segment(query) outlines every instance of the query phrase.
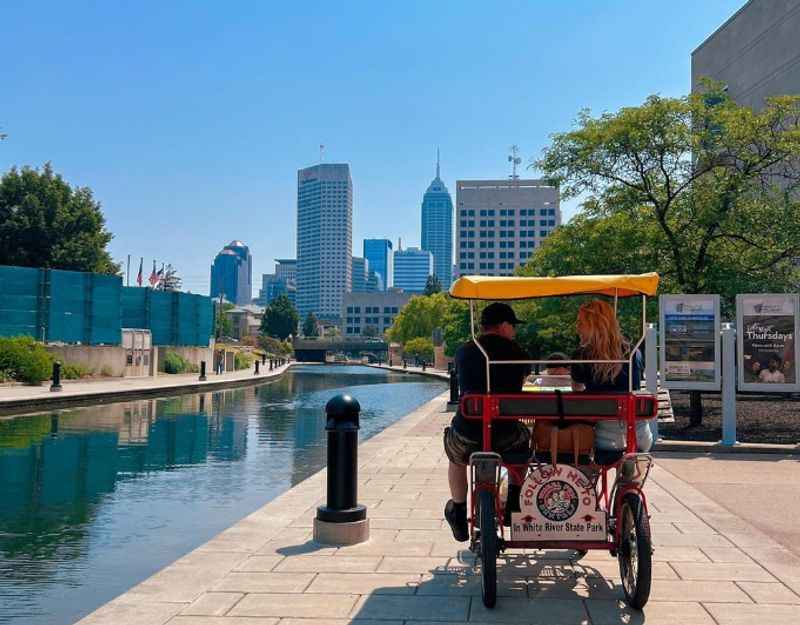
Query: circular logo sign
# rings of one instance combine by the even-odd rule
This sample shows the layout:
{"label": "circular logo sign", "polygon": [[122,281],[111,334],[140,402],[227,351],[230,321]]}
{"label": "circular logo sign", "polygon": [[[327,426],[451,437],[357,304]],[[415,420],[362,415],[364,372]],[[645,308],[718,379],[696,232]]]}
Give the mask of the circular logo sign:
{"label": "circular logo sign", "polygon": [[547,519],[553,521],[563,521],[572,517],[578,509],[579,501],[577,492],[573,486],[561,480],[552,480],[543,485],[539,490],[536,497],[536,502],[539,512]]}

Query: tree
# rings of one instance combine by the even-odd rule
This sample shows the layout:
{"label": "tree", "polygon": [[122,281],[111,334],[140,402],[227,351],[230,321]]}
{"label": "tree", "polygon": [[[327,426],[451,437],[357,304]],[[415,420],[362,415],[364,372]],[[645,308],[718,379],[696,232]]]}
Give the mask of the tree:
{"label": "tree", "polygon": [[106,229],[101,207],[87,187],[72,187],[54,172],[49,162],[40,170],[26,167],[20,170],[13,168],[0,179],[0,264],[117,274],[120,266],[113,262],[106,248],[113,236]]}
{"label": "tree", "polygon": [[429,296],[415,296],[400,310],[387,334],[392,341],[404,343],[413,338],[422,337],[430,338],[435,327],[441,327],[451,299],[443,293],[437,293]]}
{"label": "tree", "polygon": [[[580,114],[576,130],[557,134],[537,165],[560,187],[564,198],[585,194],[582,221],[555,232],[524,271],[541,276],[571,265],[587,273],[605,272],[614,267],[629,270],[657,270],[662,276],[662,292],[720,293],[724,311],[731,312],[736,292],[785,290],[793,286],[797,275],[791,259],[800,253],[800,207],[796,195],[800,181],[800,97],[772,97],[760,113],[737,105],[716,84],[707,82],[704,93],[680,98],[649,97],[644,104],[593,118],[587,110]],[[692,424],[702,419],[699,393],[692,393]]]}
{"label": "tree", "polygon": [[176,271],[171,264],[168,264],[165,269],[164,274],[156,288],[159,290],[168,291],[180,291],[182,284],[182,279],[178,276]]}
{"label": "tree", "polygon": [[[564,198],[585,194],[584,213],[591,218],[627,216],[634,230],[642,229],[637,238],[650,246],[644,253],[664,277],[664,289],[690,293],[720,293],[729,302],[737,291],[787,288],[795,274],[791,260],[800,253],[800,207],[795,193],[800,185],[800,97],[772,97],[760,113],[737,105],[712,83],[706,83],[707,93],[678,98],[649,97],[643,105],[593,117],[586,110],[580,114],[576,130],[557,134],[537,165],[560,187]],[[605,248],[632,258],[632,244]]]}
{"label": "tree", "polygon": [[428,362],[432,361],[434,357],[434,348],[432,340],[429,338],[418,337],[409,340],[404,345],[404,354],[416,359],[418,361],[422,360]]}
{"label": "tree", "polygon": [[441,284],[437,276],[432,274],[427,277],[426,285],[424,291],[424,295],[428,296],[442,291]]}
{"label": "tree", "polygon": [[379,331],[377,327],[373,325],[365,325],[361,333],[363,337],[370,338],[378,337],[380,335]]}
{"label": "tree", "polygon": [[217,339],[231,335],[233,330],[232,322],[227,313],[234,308],[234,305],[229,303],[220,303],[215,302],[215,311],[216,315],[215,324],[215,336]]}
{"label": "tree", "polygon": [[318,321],[316,317],[313,312],[309,312],[306,317],[303,324],[303,335],[306,337],[319,337],[319,332]]}
{"label": "tree", "polygon": [[263,315],[260,329],[262,334],[284,340],[290,335],[296,335],[299,318],[297,311],[289,299],[286,295],[281,295],[276,298],[267,306]]}

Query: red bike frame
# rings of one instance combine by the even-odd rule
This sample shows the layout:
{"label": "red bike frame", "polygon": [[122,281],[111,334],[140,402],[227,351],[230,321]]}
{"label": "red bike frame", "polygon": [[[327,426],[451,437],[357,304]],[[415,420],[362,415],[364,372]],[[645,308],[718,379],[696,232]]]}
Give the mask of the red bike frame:
{"label": "red bike frame", "polygon": [[[636,420],[648,420],[657,417],[658,404],[656,395],[640,393],[561,393],[559,398],[555,393],[536,392],[511,394],[472,394],[463,396],[459,406],[464,419],[481,420],[482,426],[483,452],[492,452],[491,444],[492,424],[499,421],[556,422],[562,420],[575,423],[593,423],[606,420],[626,421],[626,451],[618,461],[608,465],[589,465],[593,470],[598,471],[601,486],[599,495],[602,499],[604,510],[614,512],[608,516],[610,521],[618,519],[624,495],[633,491],[641,498],[645,513],[649,514],[646,499],[641,487],[642,481],[620,481],[620,473],[623,463],[634,461],[637,452],[636,429]],[[551,399],[555,402],[578,403],[600,400],[607,402],[616,399],[616,414],[592,415],[523,414],[501,415],[501,403],[505,400],[532,400]],[[614,521],[614,541],[506,541],[504,525],[500,523],[502,543],[505,547],[551,549],[599,549],[615,551],[621,543],[620,524]],[[472,483],[470,533],[474,536],[477,494],[488,489],[493,494],[498,517],[502,519],[505,511],[499,496],[499,489],[496,483]],[[522,484],[530,465],[529,461],[522,464],[509,464],[501,460],[501,466],[507,469],[510,483]],[[608,470],[616,469],[616,480],[612,490],[613,500],[609,503],[608,482]]]}

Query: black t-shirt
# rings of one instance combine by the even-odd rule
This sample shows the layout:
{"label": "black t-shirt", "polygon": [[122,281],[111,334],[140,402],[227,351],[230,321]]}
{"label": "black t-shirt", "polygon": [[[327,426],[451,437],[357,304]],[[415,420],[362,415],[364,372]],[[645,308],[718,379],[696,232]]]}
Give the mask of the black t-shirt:
{"label": "black t-shirt", "polygon": [[[598,382],[593,375],[593,364],[571,364],[571,376],[574,381],[583,384],[586,392],[628,392],[629,388],[628,381],[628,363],[623,364],[619,374],[610,382]],[[642,361],[640,353],[637,349],[633,359],[633,390],[639,390],[642,377]],[[579,348],[573,353],[572,360],[591,360],[595,359],[588,354],[585,349]]]}
{"label": "black t-shirt", "polygon": [[[457,350],[454,360],[458,377],[460,396],[471,393],[486,394],[486,358],[471,339]],[[507,365],[493,364],[490,369],[491,393],[516,393],[521,392],[525,377],[531,372],[530,365]],[[518,343],[495,334],[489,334],[479,337],[480,344],[487,352],[491,360],[529,360],[530,356]],[[453,420],[453,426],[458,433],[476,441],[482,441],[481,420],[465,420],[459,410]],[[498,423],[492,427],[495,434],[513,431],[517,427],[513,421]]]}

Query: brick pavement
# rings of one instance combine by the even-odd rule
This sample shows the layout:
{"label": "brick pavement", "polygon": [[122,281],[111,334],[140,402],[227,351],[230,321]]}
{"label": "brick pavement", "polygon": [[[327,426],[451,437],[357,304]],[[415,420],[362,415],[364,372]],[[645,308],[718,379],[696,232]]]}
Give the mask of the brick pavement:
{"label": "brick pavement", "polygon": [[360,446],[360,501],[368,505],[372,537],[368,543],[340,548],[321,546],[310,540],[315,506],[324,500],[324,471],[309,478],[194,551],[81,620],[81,625],[347,625],[422,625],[448,623],[575,625],[788,625],[800,622],[800,559],[658,465],[647,487],[655,548],[652,595],[643,615],[624,608],[616,561],[602,552],[591,552],[580,562],[570,558],[573,552],[509,552],[499,559],[499,599],[495,610],[484,609],[480,597],[480,582],[473,555],[454,542],[441,514],[447,496],[446,461],[441,448],[441,427],[448,419],[444,394]]}

